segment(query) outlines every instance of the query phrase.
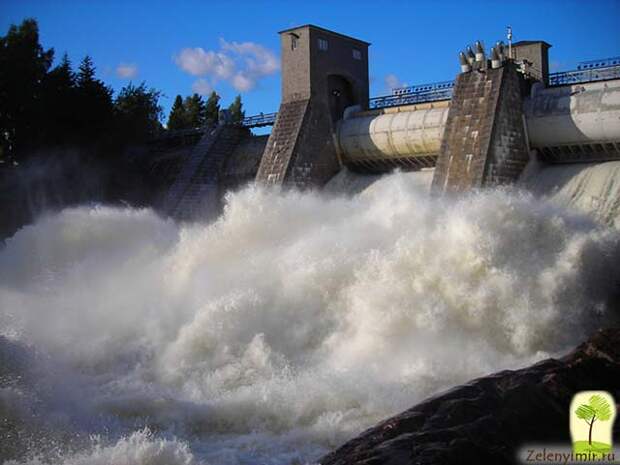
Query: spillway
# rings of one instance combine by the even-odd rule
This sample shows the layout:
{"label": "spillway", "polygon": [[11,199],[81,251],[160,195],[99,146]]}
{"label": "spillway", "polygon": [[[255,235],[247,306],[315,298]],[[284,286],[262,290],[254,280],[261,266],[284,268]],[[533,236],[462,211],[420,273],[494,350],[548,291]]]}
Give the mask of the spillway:
{"label": "spillway", "polygon": [[535,164],[529,168],[517,185],[538,196],[559,205],[587,213],[600,222],[620,230],[620,160],[600,163],[584,163],[552,165]]}
{"label": "spillway", "polygon": [[[584,213],[601,223],[620,230],[620,161],[614,161],[594,163],[550,164],[533,161],[516,184],[516,188],[532,194],[537,198],[565,208]],[[323,190],[326,194],[353,196],[360,194],[365,195],[372,194],[374,186],[387,175],[354,172],[345,168],[327,183]],[[400,173],[423,192],[429,193],[434,173],[434,168]]]}

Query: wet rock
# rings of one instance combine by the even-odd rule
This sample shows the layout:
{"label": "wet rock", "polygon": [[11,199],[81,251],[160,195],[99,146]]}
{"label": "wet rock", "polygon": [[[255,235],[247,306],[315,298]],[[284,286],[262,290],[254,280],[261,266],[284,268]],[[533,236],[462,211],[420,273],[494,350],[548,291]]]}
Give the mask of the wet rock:
{"label": "wet rock", "polygon": [[[525,444],[570,443],[569,420],[569,406],[574,392],[585,390],[606,390],[620,400],[620,328],[599,330],[587,341],[561,359],[549,359],[520,370],[504,371],[477,379],[426,400],[410,409],[384,421],[351,440],[319,461],[321,465],[471,464],[475,463],[514,464],[518,449]],[[620,433],[620,420],[614,426],[615,435]]]}

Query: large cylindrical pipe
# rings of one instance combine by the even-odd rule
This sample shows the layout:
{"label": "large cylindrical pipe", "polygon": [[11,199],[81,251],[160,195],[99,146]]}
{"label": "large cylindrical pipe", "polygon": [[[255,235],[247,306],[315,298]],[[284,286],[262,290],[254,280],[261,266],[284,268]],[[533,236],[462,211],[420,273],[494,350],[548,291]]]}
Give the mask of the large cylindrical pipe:
{"label": "large cylindrical pipe", "polygon": [[[523,104],[530,145],[533,148],[602,143],[620,144],[620,80],[610,81],[536,90]],[[435,155],[439,152],[449,108],[446,101],[441,108],[422,108],[413,105],[410,110],[405,107],[385,113],[355,116],[340,123],[338,138],[345,162],[353,162],[367,160],[386,160],[429,155]]]}
{"label": "large cylindrical pipe", "polygon": [[439,108],[418,109],[411,111],[394,112],[376,115],[360,116],[344,120],[340,124],[338,132],[338,139],[345,161],[354,162],[365,160],[381,160],[410,157],[418,155],[433,155],[439,152],[440,144],[448,113],[448,106],[444,105]]}
{"label": "large cylindrical pipe", "polygon": [[620,142],[620,80],[603,82],[595,82],[577,85],[553,88],[541,89],[525,101],[524,110],[526,115],[530,144],[534,147],[544,147],[574,144]]}

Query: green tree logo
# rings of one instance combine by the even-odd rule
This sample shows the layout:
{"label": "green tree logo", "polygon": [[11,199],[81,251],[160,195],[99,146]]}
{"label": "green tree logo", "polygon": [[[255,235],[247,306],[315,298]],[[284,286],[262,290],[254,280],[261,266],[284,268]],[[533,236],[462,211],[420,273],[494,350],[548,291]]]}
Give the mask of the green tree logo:
{"label": "green tree logo", "polygon": [[606,400],[599,395],[594,395],[590,397],[588,404],[580,404],[576,411],[577,417],[587,422],[589,426],[589,433],[588,442],[591,447],[592,444],[592,430],[595,420],[608,421],[611,417],[611,406]]}
{"label": "green tree logo", "polygon": [[[615,406],[612,398],[608,393],[600,391],[595,392],[592,391],[575,396],[571,409],[577,420],[571,421],[571,430],[573,434],[573,448],[575,453],[580,452],[603,453],[610,451],[612,446],[611,441],[611,437],[603,434],[604,430],[611,429],[615,415]],[[600,422],[608,422],[603,429],[602,425],[595,429],[595,422],[598,426]],[[595,437],[600,429],[598,440],[593,440],[593,432]],[[586,429],[588,435],[587,442],[585,439],[585,433]],[[582,426],[584,421],[588,427]]]}

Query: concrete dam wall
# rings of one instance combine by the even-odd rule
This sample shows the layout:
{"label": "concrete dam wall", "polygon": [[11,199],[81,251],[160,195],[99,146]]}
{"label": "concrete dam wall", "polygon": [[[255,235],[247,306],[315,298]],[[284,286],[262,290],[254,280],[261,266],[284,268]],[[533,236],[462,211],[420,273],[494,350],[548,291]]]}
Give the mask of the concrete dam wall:
{"label": "concrete dam wall", "polygon": [[[342,169],[377,175],[397,168],[406,171],[424,171],[418,178],[437,194],[512,184],[529,175],[527,188],[541,195],[548,195],[552,189],[570,193],[569,198],[580,197],[584,184],[604,184],[608,194],[589,187],[583,191],[592,197],[616,195],[617,176],[615,168],[601,183],[601,168],[594,168],[592,163],[620,160],[620,65],[614,60],[607,68],[585,75],[569,72],[565,75],[548,75],[548,45],[541,41],[524,41],[513,44],[511,54],[500,42],[493,47],[488,58],[481,44],[476,42],[476,52],[460,53],[461,71],[454,81],[410,88],[411,96],[404,98],[398,95],[368,99],[368,43],[311,25],[281,31],[282,75],[282,99],[279,112],[271,115],[272,133],[268,136],[253,136],[247,127],[228,124],[224,116],[216,128],[208,128],[181,163],[179,173],[169,190],[163,210],[180,220],[205,219],[218,214],[224,194],[252,181],[262,184],[302,188],[322,188],[335,192],[366,188],[372,184],[372,176],[354,179]],[[612,200],[602,202],[600,217],[606,222],[614,222],[617,210]],[[577,167],[560,172],[543,164],[589,163],[589,168]],[[590,201],[580,200],[573,203],[582,207]],[[537,188],[536,175],[545,180]],[[262,114],[249,120],[263,121]]]}
{"label": "concrete dam wall", "polygon": [[571,208],[590,215],[599,221],[620,230],[620,160],[598,163],[583,163],[551,165],[547,164],[533,163],[531,167],[518,182],[518,186],[532,193],[537,197],[546,198],[559,205]]}
{"label": "concrete dam wall", "polygon": [[[532,194],[538,198],[548,200],[560,207],[567,207],[577,212],[584,213],[613,228],[620,230],[620,161],[597,162],[593,163],[549,164],[533,161],[516,184],[517,188]],[[344,169],[324,186],[324,192],[350,196],[372,192],[374,184],[386,175],[355,172]],[[434,172],[434,168],[403,172],[422,192],[430,193]]]}

